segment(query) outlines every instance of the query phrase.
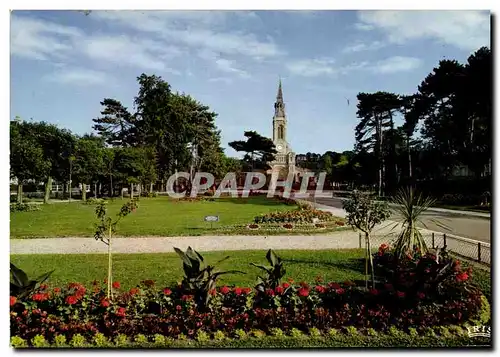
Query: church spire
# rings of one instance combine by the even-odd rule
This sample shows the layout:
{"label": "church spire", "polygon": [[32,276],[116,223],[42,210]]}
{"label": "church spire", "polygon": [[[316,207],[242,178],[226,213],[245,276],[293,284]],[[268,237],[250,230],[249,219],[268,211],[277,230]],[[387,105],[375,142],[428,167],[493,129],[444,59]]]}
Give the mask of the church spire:
{"label": "church spire", "polygon": [[282,85],[281,78],[279,78],[279,84],[277,96],[277,102],[283,102],[283,100]]}
{"label": "church spire", "polygon": [[283,99],[282,86],[281,79],[280,77],[278,91],[275,104],[274,106],[275,108],[275,117],[285,117],[285,105]]}

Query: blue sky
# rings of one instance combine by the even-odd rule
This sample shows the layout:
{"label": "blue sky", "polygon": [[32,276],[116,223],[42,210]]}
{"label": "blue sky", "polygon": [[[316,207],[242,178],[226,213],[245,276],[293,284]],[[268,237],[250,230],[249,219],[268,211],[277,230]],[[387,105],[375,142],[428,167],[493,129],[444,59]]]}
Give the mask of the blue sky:
{"label": "blue sky", "polygon": [[479,47],[490,43],[490,12],[460,11],[211,11],[94,11],[89,16],[73,11],[15,11],[11,17],[11,117],[18,115],[25,119],[43,120],[68,128],[77,134],[91,132],[92,118],[98,117],[101,109],[99,102],[106,97],[118,99],[132,110],[132,101],[138,90],[136,77],[143,73],[161,75],[176,90],[190,94],[218,113],[217,125],[222,131],[222,141],[228,155],[237,156],[227,145],[229,141],[241,139],[245,130],[255,130],[268,137],[272,137],[272,116],[278,81],[281,75],[288,118],[288,140],[296,153],[349,150],[353,148],[357,93],[384,90],[402,94],[415,92],[418,85],[441,59],[450,58],[465,62],[468,56]]}

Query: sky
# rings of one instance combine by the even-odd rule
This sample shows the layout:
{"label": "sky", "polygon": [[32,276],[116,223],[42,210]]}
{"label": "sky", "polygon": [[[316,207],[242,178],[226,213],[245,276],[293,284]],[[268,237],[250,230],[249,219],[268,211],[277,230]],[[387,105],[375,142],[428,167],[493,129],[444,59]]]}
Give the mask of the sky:
{"label": "sky", "polygon": [[354,129],[358,121],[356,117],[356,95],[360,92],[388,91],[403,94],[414,93],[420,83],[442,59],[455,59],[463,63],[469,55],[482,46],[490,46],[490,12],[472,11],[275,11],[92,11],[88,16],[76,11],[13,11],[11,17],[11,119],[18,116],[26,120],[45,121],[67,128],[79,135],[92,132],[92,119],[100,116],[101,102],[105,97],[119,100],[133,112],[133,99],[138,90],[136,78],[142,73],[159,75],[171,85],[173,90],[189,94],[218,113],[217,126],[221,130],[222,144],[229,156],[241,156],[228,147],[227,142],[243,139],[243,131],[254,130],[267,137],[272,137],[272,119],[279,78],[281,77],[288,121],[287,140],[296,153],[352,150],[354,143]]}

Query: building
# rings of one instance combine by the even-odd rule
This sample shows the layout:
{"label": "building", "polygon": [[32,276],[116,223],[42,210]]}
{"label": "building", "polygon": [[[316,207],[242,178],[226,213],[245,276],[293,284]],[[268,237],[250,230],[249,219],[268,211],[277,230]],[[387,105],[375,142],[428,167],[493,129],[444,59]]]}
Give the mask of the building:
{"label": "building", "polygon": [[276,148],[277,153],[275,156],[275,160],[268,163],[271,168],[267,171],[267,175],[278,174],[278,180],[284,180],[291,176],[292,176],[295,183],[299,182],[301,174],[308,170],[305,170],[296,166],[296,156],[292,149],[292,148],[287,139],[287,130],[288,122],[286,113],[286,109],[283,97],[282,84],[280,79],[275,105],[274,103],[274,114],[272,123],[273,129],[273,142]]}

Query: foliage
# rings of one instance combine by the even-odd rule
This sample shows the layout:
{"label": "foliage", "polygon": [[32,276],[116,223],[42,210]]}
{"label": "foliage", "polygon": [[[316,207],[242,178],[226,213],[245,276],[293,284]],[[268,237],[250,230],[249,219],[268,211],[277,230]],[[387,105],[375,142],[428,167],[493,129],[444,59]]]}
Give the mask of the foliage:
{"label": "foliage", "polygon": [[251,169],[251,170],[258,169],[265,169],[269,168],[268,162],[273,161],[277,152],[274,144],[272,140],[261,135],[254,131],[245,131],[244,136],[247,138],[246,141],[234,141],[227,144],[236,151],[241,152],[246,152],[244,160]]}
{"label": "foliage", "polygon": [[313,209],[299,209],[295,210],[287,211],[272,212],[267,214],[256,216],[254,219],[254,223],[307,223],[314,223],[315,218],[321,221],[332,221],[336,219],[331,212]]}
{"label": "foliage", "polygon": [[10,212],[24,212],[39,211],[40,209],[39,205],[35,204],[25,203],[13,203],[11,204],[10,205]]}
{"label": "foliage", "polygon": [[[211,296],[211,292],[215,290],[216,286],[216,282],[218,277],[225,274],[240,273],[244,274],[245,273],[237,270],[232,270],[220,272],[214,272],[215,266],[205,265],[203,257],[197,252],[190,247],[184,252],[178,248],[174,247],[175,252],[179,255],[183,263],[184,277],[181,284],[183,290],[186,294],[194,296],[194,300],[202,310],[208,308]],[[219,263],[229,258],[229,255],[218,262]]]}
{"label": "foliage", "polygon": [[135,200],[131,200],[123,205],[115,221],[107,215],[106,201],[99,203],[95,209],[95,213],[100,223],[96,224],[96,230],[94,236],[95,240],[100,240],[108,246],[108,271],[107,294],[107,298],[110,299],[113,297],[112,290],[113,285],[112,280],[112,253],[111,249],[112,237],[116,232],[116,227],[120,220],[136,210],[137,206],[137,202]]}
{"label": "foliage", "polygon": [[343,207],[347,214],[347,220],[349,225],[354,228],[358,229],[365,234],[366,250],[367,257],[365,269],[366,274],[368,274],[368,261],[369,259],[372,275],[372,286],[375,286],[374,264],[371,253],[371,249],[370,234],[374,227],[390,217],[390,212],[386,202],[376,202],[371,199],[369,195],[355,190],[352,194],[350,199],[343,201]]}
{"label": "foliage", "polygon": [[265,292],[266,289],[274,289],[280,285],[281,279],[285,276],[286,272],[282,259],[271,249],[269,249],[266,255],[266,258],[270,266],[265,266],[253,263],[249,263],[265,272],[265,276],[259,276],[259,282],[256,287],[256,291]]}
{"label": "foliage", "polygon": [[[306,283],[283,283],[274,289],[253,293],[251,288],[224,286],[213,291],[212,299],[219,302],[209,310],[202,310],[191,295],[186,295],[183,286],[159,289],[153,285],[144,283],[117,295],[113,301],[107,300],[105,288],[97,281],[90,290],[75,282],[65,287],[48,290],[43,285],[30,301],[10,305],[11,335],[17,337],[17,345],[22,345],[22,339],[30,344],[35,336],[40,335],[48,343],[53,343],[57,336],[63,335],[74,346],[82,346],[99,333],[100,341],[114,341],[119,346],[132,341],[145,341],[146,335],[157,341],[160,335],[168,338],[193,340],[202,335],[198,331],[203,331],[220,340],[235,335],[235,331],[260,331],[260,336],[281,330],[287,335],[302,336],[315,327],[315,335],[345,336],[345,333],[330,334],[332,330],[347,328],[351,336],[361,336],[361,329],[371,329],[399,336],[395,328],[405,330],[415,326],[420,333],[436,326],[459,325],[476,318],[480,318],[481,311],[487,311],[487,300],[465,280],[455,281],[456,286],[452,292],[443,291],[444,295],[436,301],[409,294],[402,295],[390,287],[381,287],[367,291],[350,282],[338,283],[333,282],[311,286]],[[464,295],[455,295],[456,290],[462,291]],[[427,295],[436,294],[428,289]]]}
{"label": "foliage", "polygon": [[402,225],[402,229],[396,240],[394,251],[396,256],[400,258],[416,249],[423,253],[427,252],[427,247],[424,239],[420,231],[416,225],[422,222],[419,220],[424,212],[435,203],[435,200],[428,197],[424,197],[420,194],[416,195],[412,187],[408,187],[408,188],[400,190],[397,195],[393,198],[392,203],[397,205],[395,209],[401,218],[399,220]]}
{"label": "foliage", "polygon": [[38,277],[34,279],[29,279],[26,273],[22,270],[16,267],[14,264],[10,263],[11,282],[10,283],[10,292],[11,296],[19,300],[24,300],[36,290],[38,286],[39,286],[47,280],[54,271],[47,272]]}

